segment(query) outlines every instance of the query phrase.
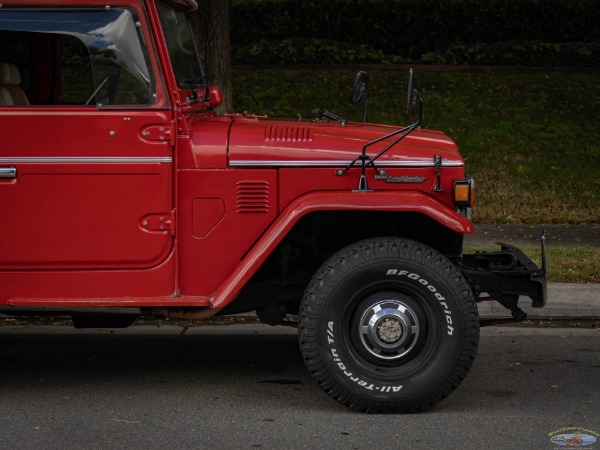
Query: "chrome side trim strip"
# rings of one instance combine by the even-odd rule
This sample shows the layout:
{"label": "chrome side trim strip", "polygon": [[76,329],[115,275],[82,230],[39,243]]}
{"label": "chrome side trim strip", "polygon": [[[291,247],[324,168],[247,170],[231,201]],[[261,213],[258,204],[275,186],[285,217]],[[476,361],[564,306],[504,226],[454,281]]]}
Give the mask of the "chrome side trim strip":
{"label": "chrome side trim strip", "polygon": [[34,163],[172,163],[172,157],[9,157],[1,158],[0,156],[0,164]]}
{"label": "chrome side trim strip", "polygon": [[[352,162],[348,160],[310,161],[305,160],[293,161],[264,160],[262,161],[230,160],[230,165],[238,167],[335,167],[346,166]],[[376,167],[402,167],[406,168],[435,167],[433,159],[431,160],[399,161],[376,161]],[[443,160],[442,167],[464,167],[463,161],[450,160]]]}

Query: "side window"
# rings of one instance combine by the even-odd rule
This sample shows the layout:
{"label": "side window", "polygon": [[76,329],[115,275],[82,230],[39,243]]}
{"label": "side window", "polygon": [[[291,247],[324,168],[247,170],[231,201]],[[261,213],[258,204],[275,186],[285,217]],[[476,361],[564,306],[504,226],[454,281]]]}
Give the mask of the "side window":
{"label": "side window", "polygon": [[[142,36],[139,20],[132,12],[124,8],[82,9],[73,10],[57,9],[19,9],[1,8],[0,13],[0,106],[29,104],[34,105],[95,106],[99,108],[150,107],[156,104],[156,79],[149,61],[149,53]],[[18,101],[10,97],[18,88],[23,91]]]}
{"label": "side window", "polygon": [[29,68],[30,54],[29,33],[0,31],[0,106],[28,105],[27,97],[24,90],[30,86],[30,72]]}
{"label": "side window", "polygon": [[60,68],[60,100],[67,104],[85,104],[91,93],[94,89],[90,56],[87,48],[83,42],[74,37],[66,35],[59,35],[59,42]]}

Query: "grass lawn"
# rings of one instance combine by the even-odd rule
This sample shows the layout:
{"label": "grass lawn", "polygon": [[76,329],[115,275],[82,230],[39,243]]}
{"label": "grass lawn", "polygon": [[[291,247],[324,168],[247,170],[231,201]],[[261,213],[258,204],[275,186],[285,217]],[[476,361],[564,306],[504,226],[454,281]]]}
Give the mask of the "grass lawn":
{"label": "grass lawn", "polygon": [[[600,71],[536,71],[513,69],[468,72],[419,69],[415,75],[416,86],[425,102],[424,127],[443,130],[457,142],[466,161],[468,171],[477,181],[477,200],[473,218],[477,223],[600,223]],[[349,98],[356,70],[343,67],[333,68],[328,66],[299,69],[240,67],[234,69],[234,103],[236,110],[276,117],[310,117],[311,110],[317,107],[324,108],[350,120],[360,120],[361,107],[350,104]],[[403,112],[406,99],[407,70],[377,67],[365,68],[369,73],[369,122],[405,125],[409,120]]]}

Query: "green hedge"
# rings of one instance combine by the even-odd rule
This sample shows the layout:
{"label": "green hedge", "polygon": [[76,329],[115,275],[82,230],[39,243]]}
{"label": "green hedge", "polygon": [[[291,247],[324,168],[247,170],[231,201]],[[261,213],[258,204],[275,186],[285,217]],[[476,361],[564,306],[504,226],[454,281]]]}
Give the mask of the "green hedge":
{"label": "green hedge", "polygon": [[289,65],[298,64],[331,64],[354,63],[360,64],[371,63],[380,63],[389,58],[380,50],[376,50],[365,44],[354,44],[324,40],[295,38],[278,41],[261,40],[252,44],[240,46],[233,46],[232,61],[234,65],[246,65],[250,64],[267,65],[285,64]]}
{"label": "green hedge", "polygon": [[520,66],[573,67],[600,67],[600,42],[592,43],[554,43],[532,42],[501,42],[489,44],[479,43],[472,44],[456,43],[441,51],[433,51],[422,55],[418,62],[428,64],[451,65],[487,65]]}
{"label": "green hedge", "polygon": [[[463,59],[474,52],[490,56],[511,53],[505,49],[519,43],[527,50],[534,49],[538,56],[543,53],[556,60],[556,53],[568,52],[570,45],[574,55],[582,53],[585,58],[596,60],[595,55],[586,55],[588,50],[595,50],[600,38],[600,0],[455,0],[330,0],[326,1],[306,0],[234,0],[232,10],[232,41],[235,61],[244,64],[272,64],[271,60],[290,63],[305,56],[316,64],[327,55],[335,55],[334,48],[349,56],[343,62],[365,59],[381,62],[392,59],[398,62],[447,59]],[[258,56],[266,58],[263,62],[255,61]]]}
{"label": "green hedge", "polygon": [[396,55],[388,55],[365,44],[356,45],[331,41],[323,41],[316,39],[288,39],[276,42],[263,40],[244,46],[233,46],[232,61],[234,65],[285,65],[308,64],[405,64],[409,63],[447,65],[483,65],[526,66],[579,67],[600,67],[600,43],[560,43],[524,42],[474,43],[455,43],[444,49],[426,52],[418,58],[409,58]]}

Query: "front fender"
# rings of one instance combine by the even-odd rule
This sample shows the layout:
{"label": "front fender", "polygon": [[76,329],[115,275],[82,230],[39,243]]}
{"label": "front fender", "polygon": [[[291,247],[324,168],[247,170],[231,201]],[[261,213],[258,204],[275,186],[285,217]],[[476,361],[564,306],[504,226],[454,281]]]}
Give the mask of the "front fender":
{"label": "front fender", "polygon": [[240,263],[213,295],[210,305],[213,308],[222,308],[230,303],[287,234],[302,217],[308,214],[319,211],[372,211],[413,212],[422,213],[453,231],[464,234],[471,234],[474,230],[473,224],[467,219],[449,207],[422,193],[416,192],[385,192],[358,193],[347,191],[332,191],[311,193],[298,198],[289,204],[246,255]]}

